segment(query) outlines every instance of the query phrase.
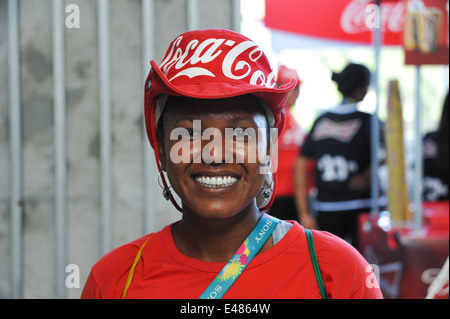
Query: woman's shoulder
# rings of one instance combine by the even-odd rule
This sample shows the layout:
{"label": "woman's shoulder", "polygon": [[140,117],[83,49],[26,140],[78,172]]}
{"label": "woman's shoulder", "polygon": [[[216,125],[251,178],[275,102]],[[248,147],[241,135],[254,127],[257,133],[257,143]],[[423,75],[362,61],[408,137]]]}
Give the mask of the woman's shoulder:
{"label": "woman's shoulder", "polygon": [[343,239],[328,232],[315,230],[313,233],[315,250],[318,262],[325,285],[327,288],[327,293],[333,298],[382,298],[382,295],[373,272],[373,269],[357,249]]}
{"label": "woman's shoulder", "polygon": [[360,259],[364,260],[359,252],[350,244],[341,238],[329,232],[316,230],[312,230],[313,234],[314,241],[314,245],[318,258],[325,258],[330,259],[346,257],[352,259]]}
{"label": "woman's shoulder", "polygon": [[[340,258],[344,257],[348,259],[354,259],[365,262],[364,258],[361,255],[353,246],[344,240],[337,236],[331,233],[325,231],[317,230],[311,230],[313,236],[314,249],[317,257],[319,261],[323,260],[324,262],[328,262],[332,263],[336,258]],[[298,223],[294,221],[292,229],[295,234],[302,239],[300,242],[307,240],[306,232],[304,227]]]}
{"label": "woman's shoulder", "polygon": [[[92,268],[92,272],[95,277],[100,277],[109,278],[114,277],[127,271],[132,265],[136,256],[144,243],[146,247],[155,245],[169,226],[166,226],[165,228],[157,232],[148,234],[116,248],[106,254],[96,262]],[[99,278],[101,282],[103,278]]]}
{"label": "woman's shoulder", "polygon": [[161,234],[164,230],[146,235],[114,249],[102,257],[93,265],[83,290],[81,298],[91,299],[102,298],[120,298],[122,291],[124,285],[129,272],[139,251],[144,244],[148,247],[157,242]]}

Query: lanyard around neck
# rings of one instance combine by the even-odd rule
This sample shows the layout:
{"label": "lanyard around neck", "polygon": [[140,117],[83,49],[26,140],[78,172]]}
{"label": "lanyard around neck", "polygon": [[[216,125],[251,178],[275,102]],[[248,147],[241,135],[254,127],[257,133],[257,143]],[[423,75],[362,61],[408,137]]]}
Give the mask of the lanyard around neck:
{"label": "lanyard around neck", "polygon": [[261,249],[269,238],[280,221],[274,217],[264,214],[254,229],[245,240],[237,251],[220,272],[200,297],[199,299],[221,299],[228,290],[242,273],[253,258]]}

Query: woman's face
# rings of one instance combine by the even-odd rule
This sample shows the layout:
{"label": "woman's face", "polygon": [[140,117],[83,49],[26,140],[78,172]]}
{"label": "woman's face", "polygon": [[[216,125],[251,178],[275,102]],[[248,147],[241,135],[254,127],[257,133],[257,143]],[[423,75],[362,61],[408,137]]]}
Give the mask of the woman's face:
{"label": "woman's face", "polygon": [[162,138],[158,141],[158,149],[162,168],[167,172],[170,184],[181,199],[183,204],[183,212],[189,210],[205,218],[212,219],[219,219],[231,217],[248,208],[256,208],[256,202],[255,197],[261,188],[264,180],[263,168],[268,166],[267,161],[267,123],[266,118],[256,98],[248,95],[225,99],[194,99],[179,97],[170,97],[163,116]]}

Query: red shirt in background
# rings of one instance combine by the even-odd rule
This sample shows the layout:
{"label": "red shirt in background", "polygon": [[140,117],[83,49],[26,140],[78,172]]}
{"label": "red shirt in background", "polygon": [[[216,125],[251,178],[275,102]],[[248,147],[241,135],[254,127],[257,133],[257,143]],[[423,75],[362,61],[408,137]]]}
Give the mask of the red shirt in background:
{"label": "red shirt in background", "polygon": [[[131,298],[180,299],[197,299],[223,268],[226,263],[213,263],[194,259],[181,254],[174,243],[170,224],[159,232],[148,235],[116,249],[106,255],[93,266],[83,291],[81,298],[120,298],[130,269],[140,247],[146,239],[150,238],[144,248],[126,297]],[[310,257],[304,228],[296,222],[292,222],[293,226],[282,239],[271,248],[255,257],[223,298],[241,299],[256,298],[266,299],[321,298]],[[372,282],[373,274],[371,268],[361,255],[350,245],[341,239],[329,233],[317,231],[313,231],[316,254],[326,289],[329,298],[382,298],[381,290]]]}
{"label": "red shirt in background", "polygon": [[298,158],[301,146],[305,138],[305,134],[304,133],[288,109],[285,110],[285,125],[278,141],[278,160],[277,179],[278,177],[277,186],[277,196],[294,196],[294,171],[295,163]]}

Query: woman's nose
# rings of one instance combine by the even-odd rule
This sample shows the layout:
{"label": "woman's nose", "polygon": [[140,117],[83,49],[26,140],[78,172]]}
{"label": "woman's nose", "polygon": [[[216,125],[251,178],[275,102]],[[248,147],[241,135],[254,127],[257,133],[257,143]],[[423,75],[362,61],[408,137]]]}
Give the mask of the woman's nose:
{"label": "woman's nose", "polygon": [[220,130],[216,128],[208,128],[203,131],[202,138],[202,161],[207,164],[220,163],[224,163],[225,161],[224,154],[226,153],[224,149],[224,140],[222,134]]}

